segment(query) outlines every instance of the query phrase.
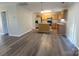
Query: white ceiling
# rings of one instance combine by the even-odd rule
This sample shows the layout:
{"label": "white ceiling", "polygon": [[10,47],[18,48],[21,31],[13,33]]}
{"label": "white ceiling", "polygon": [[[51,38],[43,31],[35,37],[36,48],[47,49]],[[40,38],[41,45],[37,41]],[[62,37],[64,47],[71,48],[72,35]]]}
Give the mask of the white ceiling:
{"label": "white ceiling", "polygon": [[[43,10],[52,10],[52,11],[58,11],[64,8],[68,8],[70,6],[75,3],[74,2],[65,2],[64,4],[60,2],[42,2],[42,3],[41,2],[3,2],[3,3],[0,3],[0,5],[11,5],[11,4],[17,4],[17,5],[23,6],[29,10],[33,12],[40,12],[42,8]],[[41,7],[41,6],[43,6]],[[42,5],[41,5],[42,4]]]}
{"label": "white ceiling", "polygon": [[[37,2],[29,2],[24,6],[29,10],[30,10],[34,12],[40,12],[43,8],[43,10],[47,10],[58,11],[64,8],[67,8],[73,4],[73,2],[65,2],[64,4],[60,2],[41,2],[43,3]],[[41,6],[42,6],[42,7],[41,8]]]}

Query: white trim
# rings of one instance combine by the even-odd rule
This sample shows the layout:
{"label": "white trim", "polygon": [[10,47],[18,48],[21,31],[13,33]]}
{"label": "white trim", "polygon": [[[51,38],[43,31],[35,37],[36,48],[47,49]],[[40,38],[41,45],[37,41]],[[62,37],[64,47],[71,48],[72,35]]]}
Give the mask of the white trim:
{"label": "white trim", "polygon": [[9,36],[20,37],[25,34],[33,30],[31,29],[23,33],[15,35],[11,34],[9,34]]}
{"label": "white trim", "polygon": [[20,37],[19,35],[9,34],[9,36]]}
{"label": "white trim", "polygon": [[70,38],[71,37],[67,36],[68,39],[79,51],[79,47],[71,42]]}
{"label": "white trim", "polygon": [[4,35],[6,33],[0,33],[0,35]]}
{"label": "white trim", "polygon": [[19,36],[20,37],[25,34],[33,30],[31,29],[27,31],[17,36]]}

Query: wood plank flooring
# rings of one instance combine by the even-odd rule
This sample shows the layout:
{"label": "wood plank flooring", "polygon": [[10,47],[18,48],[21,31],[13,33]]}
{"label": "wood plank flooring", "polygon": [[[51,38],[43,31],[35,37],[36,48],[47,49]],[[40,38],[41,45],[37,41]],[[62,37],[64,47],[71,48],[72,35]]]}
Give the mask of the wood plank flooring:
{"label": "wood plank flooring", "polygon": [[32,31],[26,34],[21,37],[17,38],[18,37],[9,37],[8,35],[2,36],[0,36],[0,56],[77,56],[78,55],[78,51],[76,47],[69,42],[67,38],[61,35],[57,35],[53,32],[49,33],[37,33],[36,31]]}

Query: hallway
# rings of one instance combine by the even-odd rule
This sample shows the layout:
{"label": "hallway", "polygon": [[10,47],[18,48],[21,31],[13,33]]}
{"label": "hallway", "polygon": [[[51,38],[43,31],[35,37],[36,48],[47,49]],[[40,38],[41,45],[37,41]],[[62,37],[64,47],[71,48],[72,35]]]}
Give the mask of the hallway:
{"label": "hallway", "polygon": [[77,55],[78,52],[76,48],[68,41],[66,37],[59,35],[55,34],[55,32],[49,33],[37,33],[36,31],[32,31],[28,33],[23,36],[18,38],[16,37],[9,37],[8,35],[2,36],[0,36],[0,55],[7,56],[21,56],[19,55],[24,56],[70,56]]}

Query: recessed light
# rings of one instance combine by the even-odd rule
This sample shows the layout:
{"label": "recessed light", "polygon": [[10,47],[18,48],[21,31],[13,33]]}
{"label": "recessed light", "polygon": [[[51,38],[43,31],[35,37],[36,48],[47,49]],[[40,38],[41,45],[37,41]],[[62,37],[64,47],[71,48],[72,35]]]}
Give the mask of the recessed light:
{"label": "recessed light", "polygon": [[42,11],[40,12],[42,13],[53,12],[50,10],[44,10]]}

